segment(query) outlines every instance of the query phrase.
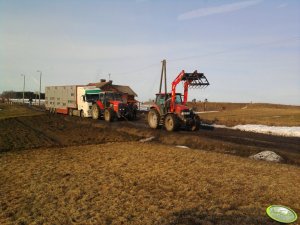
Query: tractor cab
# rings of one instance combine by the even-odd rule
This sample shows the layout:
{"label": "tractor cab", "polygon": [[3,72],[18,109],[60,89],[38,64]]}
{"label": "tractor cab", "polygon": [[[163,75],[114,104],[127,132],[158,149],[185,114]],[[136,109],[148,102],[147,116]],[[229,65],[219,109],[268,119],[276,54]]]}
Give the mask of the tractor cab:
{"label": "tractor cab", "polygon": [[129,104],[125,103],[124,102],[121,94],[119,93],[108,91],[104,91],[106,92],[100,92],[99,94],[99,98],[93,105],[91,111],[92,109],[92,117],[93,119],[97,119],[103,116],[105,120],[109,122],[113,121],[116,118],[125,118],[131,120],[136,118],[136,108]]}
{"label": "tractor cab", "polygon": [[[171,112],[171,107],[172,94],[170,93],[158,93],[157,95],[156,93],[156,98],[155,103],[159,109],[160,113],[163,114],[170,112]],[[182,111],[183,109],[187,109],[189,108],[185,106],[182,100],[182,94],[180,93],[176,93],[175,96],[175,111]]]}
{"label": "tractor cab", "polygon": [[122,97],[120,93],[110,92],[101,92],[99,95],[99,99],[105,107],[110,107],[111,104],[117,104],[122,103]]}

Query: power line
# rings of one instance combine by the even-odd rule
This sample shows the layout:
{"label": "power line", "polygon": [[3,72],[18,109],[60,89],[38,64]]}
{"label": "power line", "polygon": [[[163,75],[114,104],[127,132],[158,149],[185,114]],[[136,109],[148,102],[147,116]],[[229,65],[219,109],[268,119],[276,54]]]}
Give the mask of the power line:
{"label": "power line", "polygon": [[209,56],[222,54],[235,52],[243,50],[245,50],[268,45],[271,44],[279,43],[288,41],[289,40],[300,40],[300,36],[296,36],[291,38],[278,40],[270,42],[261,43],[254,45],[241,47],[232,49],[228,49],[214,52],[210,53],[208,53],[200,55],[195,55],[178,58],[170,59],[167,61],[171,62],[184,60],[194,58],[198,58],[205,57]]}

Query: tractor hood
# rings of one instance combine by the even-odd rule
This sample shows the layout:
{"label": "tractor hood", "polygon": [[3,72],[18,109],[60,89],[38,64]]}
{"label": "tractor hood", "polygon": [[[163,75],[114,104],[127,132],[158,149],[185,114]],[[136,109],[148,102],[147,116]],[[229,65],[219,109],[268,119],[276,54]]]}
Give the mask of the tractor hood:
{"label": "tractor hood", "polygon": [[109,101],[111,105],[112,105],[115,112],[117,112],[118,111],[120,106],[125,104],[121,102],[123,101],[115,100],[111,100]]}
{"label": "tractor hood", "polygon": [[187,106],[183,105],[176,104],[175,107],[175,112],[179,114],[184,111],[189,111],[189,108]]}

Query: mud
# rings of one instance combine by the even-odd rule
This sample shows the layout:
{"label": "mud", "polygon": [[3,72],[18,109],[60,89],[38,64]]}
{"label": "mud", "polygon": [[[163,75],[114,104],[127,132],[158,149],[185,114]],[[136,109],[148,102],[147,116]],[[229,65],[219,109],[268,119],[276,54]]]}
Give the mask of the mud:
{"label": "mud", "polygon": [[52,115],[46,113],[38,116],[20,117],[0,120],[0,152],[36,148],[95,144],[111,142],[120,142],[137,141],[143,138],[154,136],[154,142],[157,142],[169,145],[184,145],[191,148],[217,152],[241,156],[248,157],[261,151],[268,150],[274,151],[284,158],[284,162],[289,164],[300,165],[300,138],[275,136],[235,130],[217,128],[215,129],[203,127],[197,132],[181,131],[171,133],[161,129],[155,130],[148,128],[145,118],[147,114],[140,114],[136,121],[116,121],[112,123],[106,123],[105,121],[59,115]]}
{"label": "mud", "polygon": [[58,147],[78,145],[96,144],[101,143],[131,141],[137,141],[138,137],[133,135],[125,134],[116,131],[111,128],[94,124],[92,120],[88,120],[79,118],[71,120],[61,115],[49,115],[45,114],[40,116],[19,117],[0,120],[0,152],[15,150],[27,149],[43,147]]}

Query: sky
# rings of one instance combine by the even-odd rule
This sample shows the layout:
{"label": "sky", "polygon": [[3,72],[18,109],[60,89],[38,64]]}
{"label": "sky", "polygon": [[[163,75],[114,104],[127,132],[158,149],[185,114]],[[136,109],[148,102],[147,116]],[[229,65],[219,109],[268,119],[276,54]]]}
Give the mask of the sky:
{"label": "sky", "polygon": [[[189,99],[225,102],[262,102],[300,105],[300,0],[247,0],[243,1],[201,0],[61,0],[17,0],[0,0],[0,92],[8,90],[23,91],[23,73],[26,80],[25,91],[39,91],[39,71],[42,71],[42,92],[45,86],[83,84],[111,78],[114,84],[129,85],[138,95],[138,100],[145,101],[154,97],[159,87],[162,60],[167,59],[167,78],[169,92],[171,88],[171,83],[182,70],[189,72],[197,71],[204,73],[210,83],[206,89],[192,89],[189,93]],[[182,92],[183,86],[179,83],[177,91]]]}

